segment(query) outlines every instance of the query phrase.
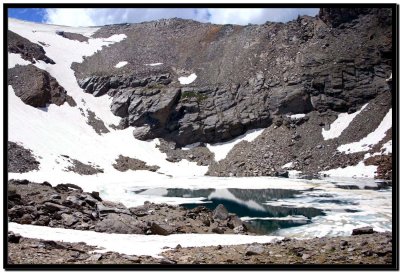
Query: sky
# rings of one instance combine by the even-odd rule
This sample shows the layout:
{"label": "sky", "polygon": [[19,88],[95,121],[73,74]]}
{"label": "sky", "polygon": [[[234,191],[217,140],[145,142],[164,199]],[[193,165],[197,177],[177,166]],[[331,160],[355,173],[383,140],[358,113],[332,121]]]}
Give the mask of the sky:
{"label": "sky", "polygon": [[108,24],[125,23],[134,23],[176,17],[186,19],[191,19],[202,22],[209,22],[219,24],[238,24],[242,25],[253,24],[262,24],[267,21],[280,22],[286,22],[295,19],[300,15],[306,15],[315,16],[318,12],[319,8],[78,8],[51,8],[47,9],[43,8],[9,8],[8,13],[9,17],[30,21],[52,24],[74,26],[99,26]]}

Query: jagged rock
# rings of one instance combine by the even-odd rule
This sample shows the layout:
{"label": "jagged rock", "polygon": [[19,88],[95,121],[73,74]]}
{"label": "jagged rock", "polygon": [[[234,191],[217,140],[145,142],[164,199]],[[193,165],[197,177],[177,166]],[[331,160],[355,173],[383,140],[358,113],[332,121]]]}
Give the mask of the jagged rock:
{"label": "jagged rock", "polygon": [[229,213],[228,211],[223,204],[219,204],[215,209],[213,212],[213,218],[216,219],[221,220],[225,220],[229,217]]}
{"label": "jagged rock", "polygon": [[153,222],[152,224],[151,222],[150,231],[153,233],[151,234],[162,235],[169,235],[175,232],[175,228],[172,227],[166,224],[161,224]]}
{"label": "jagged rock", "polygon": [[71,106],[75,106],[76,104],[72,97],[68,96],[64,88],[58,84],[57,80],[51,76],[48,72],[40,69],[35,66],[30,64],[31,65],[22,66],[18,65],[8,70],[8,84],[12,86],[15,93],[25,104],[35,107],[46,107],[47,104],[57,104],[55,105],[60,106],[67,102]]}
{"label": "jagged rock", "polygon": [[127,234],[144,234],[143,226],[141,222],[136,219],[132,216],[124,214],[119,214],[111,213],[106,216],[99,222],[95,226],[95,230],[98,232],[116,233]]}
{"label": "jagged rock", "polygon": [[[213,25],[176,19],[167,24],[142,23],[125,26],[105,26],[95,33],[95,37],[107,37],[112,33],[124,33],[128,36],[124,41],[72,65],[79,84],[85,91],[99,95],[106,92],[114,97],[110,107],[114,114],[124,119],[124,125],[135,126],[134,137],[143,140],[161,138],[176,142],[178,147],[198,142],[211,143],[229,140],[251,129],[271,126],[274,118],[282,114],[308,113],[315,110],[321,112],[332,110],[343,112],[352,111],[378,95],[390,89],[386,81],[391,72],[392,59],[391,28],[392,15],[390,9],[376,8],[322,8],[319,18],[304,16],[285,24],[270,23],[233,28],[229,25]],[[112,58],[113,62],[130,58],[129,68],[115,69],[112,64],[104,61]],[[179,77],[196,72],[197,79],[188,86],[179,83]],[[152,67],[145,65],[145,60],[150,58],[163,59],[165,65]],[[299,126],[306,120],[295,120],[292,126]],[[146,44],[148,50],[142,50],[141,44]],[[181,31],[178,36],[175,30],[177,26]],[[135,75],[130,74],[131,69],[135,71]],[[181,48],[175,44],[185,44]]]}
{"label": "jagged rock", "polygon": [[289,172],[286,170],[281,170],[276,172],[275,171],[275,176],[280,177],[289,178]]}
{"label": "jagged rock", "polygon": [[78,222],[78,219],[73,216],[74,215],[66,214],[65,213],[61,215],[62,219],[62,223],[65,225],[69,227],[73,225]]}
{"label": "jagged rock", "polygon": [[352,231],[352,235],[357,235],[370,234],[374,233],[374,231],[372,227],[363,227],[361,228],[353,229]]}
{"label": "jagged rock", "polygon": [[31,42],[27,39],[9,30],[8,31],[7,36],[7,40],[8,52],[13,53],[20,54],[22,58],[36,64],[36,60],[40,60],[46,63],[51,64],[55,64],[55,62],[51,59],[46,56],[46,53],[42,46]]}

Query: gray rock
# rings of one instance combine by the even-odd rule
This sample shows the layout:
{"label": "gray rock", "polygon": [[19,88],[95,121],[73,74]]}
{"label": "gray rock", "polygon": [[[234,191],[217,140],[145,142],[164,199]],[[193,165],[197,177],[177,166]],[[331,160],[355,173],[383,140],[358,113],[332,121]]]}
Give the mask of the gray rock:
{"label": "gray rock", "polygon": [[43,205],[43,209],[51,213],[58,212],[56,211],[64,210],[64,211],[68,210],[68,208],[62,205],[57,204],[49,202],[45,202]]}
{"label": "gray rock", "polygon": [[225,208],[223,204],[219,204],[215,209],[213,212],[213,218],[216,219],[221,220],[225,220],[229,217],[229,213],[227,209]]}
{"label": "gray rock", "polygon": [[91,255],[88,259],[85,259],[90,262],[95,262],[99,261],[102,257],[102,254],[95,254]]}
{"label": "gray rock", "polygon": [[136,219],[132,216],[124,214],[120,214],[110,213],[95,225],[95,231],[100,232],[114,233],[129,234],[144,234],[143,225],[140,221]]}
{"label": "gray rock", "polygon": [[246,256],[259,255],[263,253],[264,251],[264,249],[262,245],[257,244],[255,245],[250,245],[250,246],[246,248],[245,254]]}
{"label": "gray rock", "polygon": [[160,235],[169,235],[175,232],[176,230],[177,229],[173,227],[166,224],[162,224],[153,222],[152,224],[151,222],[150,230],[153,234]]}
{"label": "gray rock", "polygon": [[363,227],[361,228],[353,229],[352,231],[352,235],[357,235],[370,234],[374,233],[374,231],[372,227]]}
{"label": "gray rock", "polygon": [[72,215],[69,214],[65,214],[65,213],[61,215],[62,219],[62,223],[67,226],[69,227],[73,225],[78,222],[78,219]]}

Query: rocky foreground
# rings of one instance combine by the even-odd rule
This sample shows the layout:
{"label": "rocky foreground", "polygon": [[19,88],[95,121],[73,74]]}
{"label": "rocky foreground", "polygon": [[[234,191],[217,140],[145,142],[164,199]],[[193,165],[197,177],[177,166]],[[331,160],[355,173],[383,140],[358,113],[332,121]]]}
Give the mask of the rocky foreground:
{"label": "rocky foreground", "polygon": [[165,264],[287,264],[392,264],[392,233],[378,233],[355,235],[347,237],[321,238],[315,238],[306,241],[302,240],[286,239],[272,243],[262,244],[252,244],[229,246],[193,247],[183,248],[178,245],[175,249],[166,249],[161,258],[156,258],[148,256],[134,256],[111,252],[101,253],[91,252],[96,249],[83,243],[68,243],[25,238],[9,232],[8,239],[8,264]]}
{"label": "rocky foreground", "polygon": [[[329,264],[390,264],[392,260],[392,233],[375,233],[372,228],[355,229],[351,237],[317,238],[305,241],[285,238],[284,240],[265,244],[181,248],[180,244],[174,249],[167,248],[162,254],[163,258],[156,258],[148,256],[131,256],[114,252],[98,253],[92,252],[98,248],[81,243],[68,243],[25,238],[16,233],[8,232],[8,264],[164,264],[214,264],[218,263],[233,264],[304,264],[310,263]],[[129,208],[119,203],[102,200],[97,192],[87,193],[74,184],[61,184],[54,187],[46,182],[42,184],[32,183],[27,180],[10,180],[8,186],[8,219],[12,222],[62,228],[112,233],[155,235],[166,235],[184,233],[194,233],[243,234],[250,233],[246,225],[235,215],[229,213],[222,204],[213,211],[201,206],[191,209],[163,204],[146,203],[142,206]]]}

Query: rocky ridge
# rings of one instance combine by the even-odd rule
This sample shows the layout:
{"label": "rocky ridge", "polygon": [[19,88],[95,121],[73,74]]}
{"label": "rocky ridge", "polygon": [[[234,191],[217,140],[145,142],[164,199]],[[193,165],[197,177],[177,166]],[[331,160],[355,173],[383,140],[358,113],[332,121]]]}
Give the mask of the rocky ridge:
{"label": "rocky ridge", "polygon": [[8,29],[7,36],[7,40],[8,52],[13,53],[20,54],[22,58],[34,64],[39,60],[43,61],[49,64],[55,64],[55,62],[51,59],[46,56],[46,53],[42,46],[36,44],[31,42],[27,39],[9,30]]}
{"label": "rocky ridge", "polygon": [[[253,128],[267,127],[285,114],[307,113],[312,111],[323,112],[330,110],[337,112],[353,112],[371,99],[390,88],[385,79],[390,76],[392,59],[391,28],[391,11],[387,9],[322,9],[318,18],[304,16],[285,24],[268,22],[262,25],[239,26],[206,24],[179,19],[171,19],[138,24],[105,26],[93,36],[100,37],[120,33],[127,34],[127,39],[101,51],[72,66],[81,88],[97,96],[106,94],[113,95],[112,112],[123,119],[124,125],[142,127],[136,130],[135,137],[145,139],[159,137],[172,141],[181,146],[197,142],[218,142],[231,139]],[[178,77],[188,75],[194,72],[198,78],[185,87],[178,83]],[[121,68],[116,68],[111,64],[126,60],[129,64]],[[145,64],[158,61],[164,63],[159,66],[149,66]],[[146,51],[140,46],[144,42],[146,46]],[[161,43],[164,50],[158,50]]]}

